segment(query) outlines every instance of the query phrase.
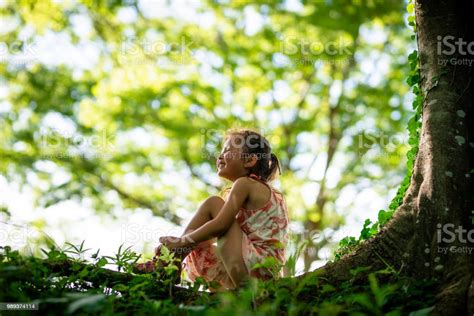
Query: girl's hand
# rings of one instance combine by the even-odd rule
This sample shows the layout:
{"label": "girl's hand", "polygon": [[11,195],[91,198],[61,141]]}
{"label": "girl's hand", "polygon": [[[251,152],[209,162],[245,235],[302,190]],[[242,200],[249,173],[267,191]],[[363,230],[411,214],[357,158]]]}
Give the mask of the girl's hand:
{"label": "girl's hand", "polygon": [[186,246],[186,245],[182,240],[182,238],[173,236],[164,236],[159,238],[160,243],[170,249],[175,248],[180,248]]}
{"label": "girl's hand", "polygon": [[[161,244],[166,246],[170,251],[178,255],[181,255],[186,254],[192,251],[193,247],[193,245],[188,242],[187,243],[185,238],[170,236],[159,237],[161,238],[159,240]],[[156,248],[155,252],[158,257],[160,255],[160,251],[161,245]]]}

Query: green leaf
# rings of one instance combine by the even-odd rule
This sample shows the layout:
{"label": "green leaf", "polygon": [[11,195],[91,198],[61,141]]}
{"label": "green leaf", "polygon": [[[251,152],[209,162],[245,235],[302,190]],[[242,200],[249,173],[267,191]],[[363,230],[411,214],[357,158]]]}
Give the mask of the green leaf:
{"label": "green leaf", "polygon": [[378,220],[379,224],[383,226],[384,225],[390,220],[393,214],[393,211],[390,211],[380,210],[378,214]]}
{"label": "green leaf", "polygon": [[330,292],[336,291],[336,288],[333,286],[329,284],[324,284],[321,289],[321,292],[322,294]]}
{"label": "green leaf", "polygon": [[413,52],[408,55],[408,60],[412,62],[416,62],[418,58],[418,55],[417,50],[414,50]]}
{"label": "green leaf", "polygon": [[84,278],[89,274],[88,267],[85,267],[78,275],[79,278]]}
{"label": "green leaf", "polygon": [[97,262],[97,264],[96,262],[97,267],[102,267],[106,265],[107,263],[108,265],[108,261],[105,257],[101,257]]}
{"label": "green leaf", "polygon": [[170,252],[168,248],[164,245],[162,245],[161,248],[160,252],[160,256],[162,256],[166,258],[169,258],[170,254]]}
{"label": "green leaf", "polygon": [[360,266],[362,267],[357,267],[353,269],[350,270],[350,273],[354,276],[352,277],[356,277],[359,273],[369,270],[371,268],[370,266],[366,267],[364,267]]}
{"label": "green leaf", "polygon": [[411,312],[409,315],[410,316],[425,316],[430,315],[431,311],[434,310],[435,306],[431,306],[431,307],[424,308],[416,311]]}
{"label": "green leaf", "polygon": [[127,291],[130,288],[126,285],[121,283],[116,285],[112,288],[115,290],[119,292]]}
{"label": "green leaf", "polygon": [[70,304],[67,309],[67,314],[71,314],[81,309],[85,311],[90,312],[101,309],[99,304],[104,302],[106,298],[107,297],[103,294],[94,294],[96,295],[91,295],[77,300]]}

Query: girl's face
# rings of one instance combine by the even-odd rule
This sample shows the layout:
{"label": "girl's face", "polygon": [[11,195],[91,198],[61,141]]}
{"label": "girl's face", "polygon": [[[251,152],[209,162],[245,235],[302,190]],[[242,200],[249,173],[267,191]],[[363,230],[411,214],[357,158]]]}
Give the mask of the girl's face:
{"label": "girl's face", "polygon": [[224,142],[222,150],[216,162],[217,168],[217,174],[221,177],[225,178],[233,182],[238,178],[246,175],[248,166],[241,157],[242,157],[242,147],[233,143],[230,137]]}

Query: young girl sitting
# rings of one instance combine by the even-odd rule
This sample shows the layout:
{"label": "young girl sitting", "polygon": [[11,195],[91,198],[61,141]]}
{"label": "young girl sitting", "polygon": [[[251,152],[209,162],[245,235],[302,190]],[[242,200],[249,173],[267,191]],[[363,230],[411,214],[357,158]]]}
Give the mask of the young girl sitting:
{"label": "young girl sitting", "polygon": [[[224,199],[217,196],[211,196],[202,203],[181,237],[166,236],[160,238],[160,242],[175,253],[182,261],[189,278],[193,281],[200,276],[209,282],[216,281],[224,288],[232,289],[237,287],[248,277],[267,279],[274,277],[271,268],[253,266],[264,261],[266,257],[273,257],[280,265],[285,263],[285,250],[288,239],[288,228],[289,220],[286,204],[281,193],[277,191],[268,184],[280,169],[279,161],[271,151],[270,145],[266,138],[254,131],[244,129],[227,132],[221,153],[217,160],[217,175],[234,183],[224,195]],[[144,263],[138,269],[150,273],[154,268],[154,264]],[[162,245],[155,250],[158,257]]]}

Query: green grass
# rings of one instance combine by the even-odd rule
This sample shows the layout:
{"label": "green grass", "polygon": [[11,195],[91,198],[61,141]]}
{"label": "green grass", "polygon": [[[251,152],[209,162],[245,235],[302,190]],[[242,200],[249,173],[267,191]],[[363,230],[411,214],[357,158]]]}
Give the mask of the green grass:
{"label": "green grass", "polygon": [[[251,279],[241,289],[219,293],[212,293],[203,291],[212,285],[199,278],[194,284],[183,280],[182,286],[177,288],[173,286],[173,272],[155,273],[143,275],[134,275],[129,272],[131,265],[139,258],[132,252],[120,248],[115,256],[110,257],[112,261],[121,262],[123,272],[114,272],[113,277],[104,277],[103,270],[104,258],[96,253],[91,256],[92,262],[77,258],[78,253],[85,254],[82,245],[63,251],[56,249],[43,250],[44,258],[26,257],[8,247],[2,247],[0,254],[0,302],[21,302],[38,303],[41,313],[52,314],[105,314],[124,315],[132,313],[142,314],[191,315],[222,315],[223,313],[232,315],[253,314],[306,314],[337,315],[341,314],[362,315],[404,315],[410,312],[430,308],[434,303],[434,282],[429,280],[417,281],[402,277],[390,268],[370,274],[361,282],[356,276],[364,272],[364,268],[360,267],[352,271],[354,279],[340,284],[330,284],[324,279],[311,274],[303,279],[291,278],[282,278],[266,281]],[[71,262],[69,268],[58,269],[56,264],[61,264],[66,261]]]}

